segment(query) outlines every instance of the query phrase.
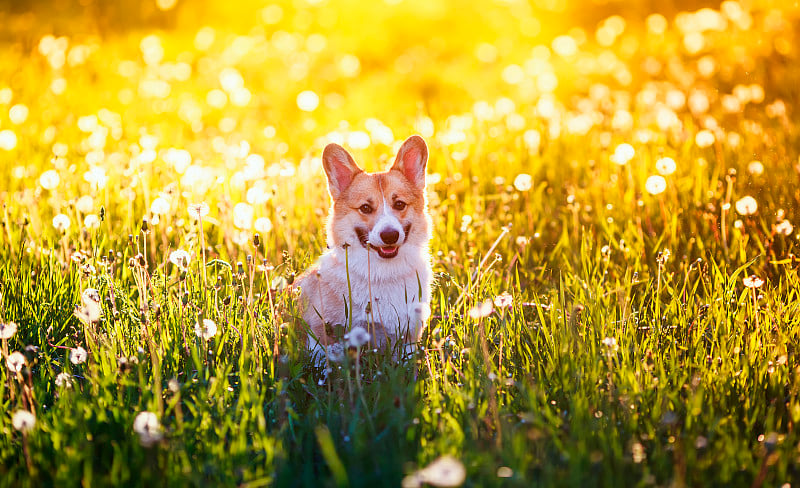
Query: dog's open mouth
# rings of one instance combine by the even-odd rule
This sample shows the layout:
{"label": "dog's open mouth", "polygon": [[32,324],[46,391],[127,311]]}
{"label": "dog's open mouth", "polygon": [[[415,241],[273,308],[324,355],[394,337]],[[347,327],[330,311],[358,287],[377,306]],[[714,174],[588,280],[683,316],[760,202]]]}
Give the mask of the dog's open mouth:
{"label": "dog's open mouth", "polygon": [[393,258],[397,256],[399,252],[399,246],[385,246],[381,247],[375,246],[371,246],[378,254],[381,258],[388,259]]}

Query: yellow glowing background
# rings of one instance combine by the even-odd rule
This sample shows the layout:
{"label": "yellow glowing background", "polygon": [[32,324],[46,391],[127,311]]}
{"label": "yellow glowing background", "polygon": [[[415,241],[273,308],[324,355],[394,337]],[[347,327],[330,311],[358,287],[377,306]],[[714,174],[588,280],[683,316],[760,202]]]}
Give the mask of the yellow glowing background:
{"label": "yellow glowing background", "polygon": [[[483,206],[480,185],[467,188],[470,177],[483,184],[534,186],[544,179],[573,198],[582,191],[598,207],[643,204],[642,194],[688,190],[701,169],[715,195],[724,199],[724,189],[712,188],[727,170],[726,152],[741,152],[763,167],[791,154],[781,147],[780,134],[760,137],[749,115],[757,111],[769,124],[787,124],[797,75],[783,67],[797,57],[797,7],[730,1],[698,9],[695,3],[628,2],[502,1],[469,2],[429,0],[240,2],[85,2],[5,2],[0,89],[0,174],[11,219],[29,219],[31,236],[57,239],[61,233],[96,228],[101,205],[118,232],[135,234],[143,217],[157,227],[165,245],[179,246],[187,204],[207,201],[227,252],[233,256],[254,230],[269,235],[271,249],[294,251],[295,244],[319,243],[326,198],[318,154],[331,140],[346,145],[369,171],[379,169],[406,136],[418,132],[430,142],[433,204],[457,195],[468,214]],[[603,190],[620,188],[618,201],[604,201]],[[607,166],[610,161],[629,168],[623,176]],[[543,229],[527,222],[520,232],[527,235]],[[454,219],[444,203],[439,206],[443,218]],[[672,169],[656,171],[660,159]],[[597,183],[596,189],[586,188],[588,178]],[[661,200],[668,209],[681,203]],[[307,223],[318,233],[309,239]]]}

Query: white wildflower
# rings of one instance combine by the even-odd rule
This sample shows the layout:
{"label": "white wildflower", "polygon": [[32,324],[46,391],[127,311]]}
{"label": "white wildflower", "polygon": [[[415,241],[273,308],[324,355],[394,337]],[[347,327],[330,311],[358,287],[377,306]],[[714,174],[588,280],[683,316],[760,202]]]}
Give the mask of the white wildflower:
{"label": "white wildflower", "polygon": [[439,487],[454,487],[459,486],[465,481],[466,475],[466,471],[464,465],[457,459],[449,455],[445,455],[435,460],[426,467],[404,478],[401,484],[403,488],[421,487],[423,483]]}
{"label": "white wildflower", "polygon": [[605,337],[602,341],[602,343],[606,348],[609,353],[616,353],[619,349],[617,341],[614,337]]}
{"label": "white wildflower", "polygon": [[191,217],[198,220],[209,213],[210,207],[204,202],[199,203],[193,203],[188,206],[188,212]]}
{"label": "white wildflower", "polygon": [[491,299],[487,299],[473,307],[469,311],[469,316],[474,319],[479,319],[487,317],[493,312],[493,303]]}
{"label": "white wildflower", "polygon": [[359,348],[368,343],[371,337],[367,330],[360,326],[356,326],[347,334],[345,334],[344,339],[347,340],[349,347]]}
{"label": "white wildflower", "polygon": [[525,173],[521,173],[515,177],[514,182],[514,187],[519,191],[529,191],[532,186],[532,179],[531,175]]}
{"label": "white wildflower", "polygon": [[69,229],[71,222],[68,216],[62,213],[60,213],[53,218],[52,223],[55,228],[61,232],[65,232]]}
{"label": "white wildflower", "polygon": [[745,216],[755,214],[758,208],[758,204],[756,200],[751,196],[746,196],[736,202],[735,207],[738,214]]}
{"label": "white wildflower", "polygon": [[36,423],[36,417],[30,412],[26,410],[17,410],[12,417],[12,424],[15,429],[23,433],[26,433],[33,429]]}
{"label": "white wildflower", "polygon": [[25,357],[20,351],[16,351],[9,354],[6,361],[8,369],[12,372],[16,373],[20,372],[26,363]]}
{"label": "white wildflower", "polygon": [[170,253],[169,260],[172,263],[176,266],[182,271],[187,271],[188,267],[191,260],[191,254],[184,250],[179,249]]}
{"label": "white wildflower", "polygon": [[72,377],[69,373],[61,372],[56,376],[55,381],[55,385],[58,387],[64,387],[68,388],[72,386]]}
{"label": "white wildflower", "polygon": [[217,332],[217,326],[213,320],[209,319],[203,319],[202,323],[198,321],[195,325],[195,334],[199,337],[205,340],[209,340],[215,336]]}
{"label": "white wildflower", "polygon": [[88,355],[87,351],[83,347],[79,346],[70,351],[70,362],[76,365],[84,363],[87,359]]}
{"label": "white wildflower", "polygon": [[10,339],[14,336],[17,331],[17,324],[13,322],[9,322],[5,323],[0,322],[0,339]]}
{"label": "white wildflower", "polygon": [[155,413],[144,411],[138,414],[134,420],[133,429],[135,433],[139,435],[141,445],[145,447],[151,447],[160,441],[163,437],[162,427]]}

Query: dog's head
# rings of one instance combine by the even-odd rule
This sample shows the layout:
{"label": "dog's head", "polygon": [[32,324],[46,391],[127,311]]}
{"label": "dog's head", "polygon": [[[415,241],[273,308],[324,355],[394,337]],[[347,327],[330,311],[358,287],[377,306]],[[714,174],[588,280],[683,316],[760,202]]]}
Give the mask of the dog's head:
{"label": "dog's head", "polygon": [[381,260],[391,260],[403,252],[404,246],[426,246],[429,239],[429,230],[425,194],[425,181],[428,152],[426,144],[420,136],[412,136],[403,143],[391,168],[383,173],[368,174],[361,169],[346,150],[337,144],[329,144],[323,152],[323,163],[333,204],[328,233],[329,245],[339,247],[348,245],[374,251]]}

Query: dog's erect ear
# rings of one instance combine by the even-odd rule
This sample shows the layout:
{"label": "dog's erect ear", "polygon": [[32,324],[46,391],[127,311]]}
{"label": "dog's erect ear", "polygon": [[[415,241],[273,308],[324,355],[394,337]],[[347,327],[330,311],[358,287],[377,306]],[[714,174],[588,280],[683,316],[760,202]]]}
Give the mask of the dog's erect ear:
{"label": "dog's erect ear", "polygon": [[425,179],[428,154],[427,146],[422,137],[415,135],[408,138],[402,145],[399,150],[395,161],[391,169],[401,171],[410,182],[420,189],[425,188]]}
{"label": "dog's erect ear", "polygon": [[323,164],[328,180],[329,192],[334,199],[338,198],[341,194],[352,182],[356,174],[362,172],[348,152],[342,147],[337,144],[331,143],[325,147],[323,154]]}

